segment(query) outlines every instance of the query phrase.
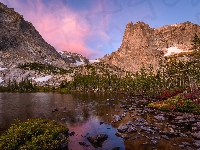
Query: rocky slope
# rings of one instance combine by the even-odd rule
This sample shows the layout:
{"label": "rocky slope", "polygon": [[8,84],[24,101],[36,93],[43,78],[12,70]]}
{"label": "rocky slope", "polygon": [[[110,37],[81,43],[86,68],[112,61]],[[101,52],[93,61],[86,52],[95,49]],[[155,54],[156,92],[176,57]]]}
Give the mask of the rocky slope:
{"label": "rocky slope", "polygon": [[15,9],[9,8],[5,5],[1,3],[0,4],[0,65],[5,67],[9,67],[15,65],[19,63],[31,62],[35,62],[48,63],[53,65],[56,66],[68,67],[68,65],[54,48],[46,42],[44,40],[42,37],[31,23],[24,20],[23,16],[22,16],[13,10]]}
{"label": "rocky slope", "polygon": [[[89,63],[89,60],[79,54],[67,52],[57,52],[54,47],[53,47],[45,41],[39,33],[31,23],[24,20],[23,16],[16,12],[12,8],[8,8],[7,6],[0,2],[0,84],[6,86],[9,81],[15,81],[19,82],[23,79],[36,79],[39,85],[45,85],[45,84],[57,86],[59,85],[61,81],[71,80],[73,74],[69,75],[68,74],[64,75],[58,75],[41,73],[40,71],[26,70],[18,68],[18,64],[32,63],[36,63],[55,66],[61,68],[69,70],[71,66],[73,67]],[[47,81],[51,81],[50,83]]]}
{"label": "rocky slope", "polygon": [[190,22],[180,23],[182,24],[167,25],[160,28],[153,28],[149,27],[149,25],[142,22],[138,22],[134,24],[131,22],[126,25],[126,28],[124,34],[122,43],[119,49],[109,55],[105,55],[101,60],[102,61],[122,68],[127,71],[135,72],[140,70],[140,67],[144,64],[145,67],[149,67],[151,63],[155,70],[159,65],[159,60],[163,58],[167,55],[174,51],[178,52],[185,51],[189,51],[191,46],[191,42],[195,34],[200,35],[200,26],[196,24]]}
{"label": "rocky slope", "polygon": [[70,64],[70,66],[77,66],[87,64],[89,63],[89,61],[85,56],[84,58],[81,54],[73,53],[65,51],[63,51],[59,52],[59,53],[64,61]]}

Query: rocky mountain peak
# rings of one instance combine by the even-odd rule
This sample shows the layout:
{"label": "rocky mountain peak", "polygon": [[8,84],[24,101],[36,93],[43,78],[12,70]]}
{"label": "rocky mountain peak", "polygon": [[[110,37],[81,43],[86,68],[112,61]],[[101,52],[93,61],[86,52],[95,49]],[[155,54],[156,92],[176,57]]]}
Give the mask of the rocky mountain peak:
{"label": "rocky mountain peak", "polygon": [[8,8],[7,6],[0,2],[0,65],[6,67],[15,66],[20,63],[20,64],[28,62],[33,62],[48,63],[55,66],[61,67],[61,66],[66,68],[68,65],[61,57],[55,49],[55,48],[46,42],[45,41],[39,33],[31,23],[24,20],[23,16],[16,12],[15,12],[13,8]]}
{"label": "rocky mountain peak", "polygon": [[101,60],[109,64],[115,65],[120,67],[127,71],[135,72],[140,70],[141,66],[143,65],[146,67],[153,65],[156,70],[159,65],[159,60],[170,54],[174,52],[189,51],[191,46],[191,42],[196,32],[199,37],[200,33],[200,26],[196,24],[189,22],[180,23],[180,24],[167,25],[160,28],[152,28],[147,24],[143,22],[137,22],[134,24],[130,21],[126,26],[123,38],[122,43],[118,50],[114,52],[109,55],[105,55]]}

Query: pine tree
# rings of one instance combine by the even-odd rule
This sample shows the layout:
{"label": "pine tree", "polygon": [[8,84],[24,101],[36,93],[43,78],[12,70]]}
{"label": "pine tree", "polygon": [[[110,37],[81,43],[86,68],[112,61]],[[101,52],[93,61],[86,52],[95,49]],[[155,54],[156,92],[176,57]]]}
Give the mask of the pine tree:
{"label": "pine tree", "polygon": [[192,45],[191,43],[192,47],[191,49],[194,51],[199,51],[200,49],[200,39],[196,33],[195,34],[194,39],[192,41]]}

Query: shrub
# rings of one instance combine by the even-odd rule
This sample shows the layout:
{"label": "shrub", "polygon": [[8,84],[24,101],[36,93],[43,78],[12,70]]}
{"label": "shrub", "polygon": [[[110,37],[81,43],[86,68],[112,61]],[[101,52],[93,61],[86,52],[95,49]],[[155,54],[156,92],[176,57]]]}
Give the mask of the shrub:
{"label": "shrub", "polygon": [[172,90],[164,90],[158,95],[157,96],[158,99],[167,99],[176,95],[183,92],[184,90],[185,89],[176,88]]}
{"label": "shrub", "polygon": [[178,111],[181,112],[196,112],[198,110],[199,106],[200,105],[196,105],[193,101],[189,99],[185,99],[181,94],[179,94],[175,96],[167,99],[167,100],[162,101],[154,103],[151,103],[147,106],[149,107],[156,108],[162,110]]}
{"label": "shrub", "polygon": [[20,149],[18,150],[27,149],[37,150],[40,149],[47,149],[51,150],[58,149],[63,149],[67,148],[68,140],[68,129],[63,125],[59,124],[54,121],[50,121],[46,119],[30,119],[26,122],[23,122],[17,121],[4,133],[0,136],[0,149],[5,150],[13,150]]}

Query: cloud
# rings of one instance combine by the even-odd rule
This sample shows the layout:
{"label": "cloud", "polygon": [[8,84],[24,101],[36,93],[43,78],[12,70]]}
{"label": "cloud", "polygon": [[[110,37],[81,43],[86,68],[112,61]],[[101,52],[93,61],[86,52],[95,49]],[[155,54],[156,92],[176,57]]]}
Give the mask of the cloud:
{"label": "cloud", "polygon": [[31,22],[46,41],[50,44],[55,47],[56,50],[61,51],[69,51],[79,53],[89,58],[99,55],[102,53],[96,49],[92,49],[87,45],[86,41],[89,41],[89,39],[94,38],[97,33],[104,38],[108,39],[105,33],[98,29],[95,33],[90,23],[85,18],[87,11],[81,11],[76,12],[71,9],[65,4],[60,0],[55,1],[51,0],[46,3],[41,0],[14,0],[16,1],[10,0],[0,0],[9,7],[15,8],[15,10],[24,16],[25,20]]}

